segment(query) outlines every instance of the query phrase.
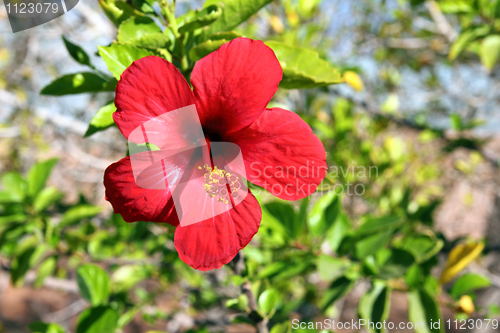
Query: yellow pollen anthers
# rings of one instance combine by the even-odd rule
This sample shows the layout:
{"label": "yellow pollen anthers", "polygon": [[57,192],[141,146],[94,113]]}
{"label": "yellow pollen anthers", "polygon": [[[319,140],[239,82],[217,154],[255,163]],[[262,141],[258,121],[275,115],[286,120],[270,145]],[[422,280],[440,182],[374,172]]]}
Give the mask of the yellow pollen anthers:
{"label": "yellow pollen anthers", "polygon": [[239,182],[239,177],[233,174],[225,172],[227,171],[220,169],[218,169],[216,165],[213,169],[207,164],[202,167],[200,166],[197,168],[201,170],[204,169],[207,171],[204,175],[205,185],[204,183],[204,188],[208,195],[212,198],[216,198],[218,202],[222,202],[227,204],[229,201],[229,194],[227,188],[228,184],[233,198],[239,197],[238,190],[241,186]]}

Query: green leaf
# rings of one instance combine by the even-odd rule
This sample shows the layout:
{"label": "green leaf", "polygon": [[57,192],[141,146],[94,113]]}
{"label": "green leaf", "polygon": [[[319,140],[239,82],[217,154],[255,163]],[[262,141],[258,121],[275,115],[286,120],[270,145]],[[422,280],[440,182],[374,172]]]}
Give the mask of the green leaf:
{"label": "green leaf", "polygon": [[155,12],[153,8],[153,6],[156,1],[154,0],[132,0],[132,4],[142,12],[148,14],[154,14]]}
{"label": "green leaf", "polygon": [[288,235],[291,239],[295,239],[299,235],[303,228],[304,224],[303,225],[304,220],[301,221],[296,214],[294,208],[290,204],[282,202],[274,201],[264,205],[265,209],[272,215],[282,224],[284,229]]}
{"label": "green leaf", "polygon": [[201,59],[217,49],[225,43],[229,41],[228,40],[222,39],[218,40],[214,40],[216,41],[208,40],[199,44],[191,49],[188,54],[190,59],[193,61],[197,61]]}
{"label": "green leaf", "polygon": [[463,130],[463,122],[461,117],[457,114],[451,114],[450,117],[451,126],[455,131],[459,131]]}
{"label": "green leaf", "polygon": [[50,256],[52,257],[49,257],[40,264],[37,270],[37,276],[34,285],[36,288],[40,288],[43,284],[45,279],[53,274],[56,268],[57,264],[57,258],[54,256]]}
{"label": "green leaf", "polygon": [[74,206],[69,209],[64,213],[60,222],[59,221],[59,226],[66,226],[74,224],[79,222],[84,219],[92,218],[98,214],[102,211],[102,206],[97,206],[82,204],[83,205]]}
{"label": "green leaf", "polygon": [[87,130],[84,137],[88,137],[97,132],[102,131],[112,126],[114,122],[112,115],[116,111],[116,107],[113,100],[105,105],[99,109],[90,122]]}
{"label": "green leaf", "polygon": [[53,323],[48,324],[41,322],[36,322],[28,325],[29,329],[34,333],[65,333],[65,331],[59,324]]}
{"label": "green leaf", "polygon": [[36,164],[32,167],[28,173],[27,180],[28,193],[32,198],[36,198],[40,191],[44,188],[47,181],[53,168],[58,161],[57,157]]}
{"label": "green leaf", "polygon": [[[371,290],[362,296],[359,302],[358,309],[359,317],[366,320],[368,322],[381,323],[388,319],[389,316],[390,306],[391,289],[386,286],[382,281],[375,281]],[[382,325],[382,330],[369,325],[367,329],[371,332],[382,333],[384,330]]]}
{"label": "green leaf", "polygon": [[151,18],[143,16],[133,16],[122,22],[119,27],[117,35],[117,40],[121,43],[132,42],[137,39],[150,34],[161,33],[160,27]]}
{"label": "green leaf", "polygon": [[15,203],[21,203],[23,199],[23,198],[16,195],[15,193],[6,191],[0,191],[0,204]]}
{"label": "green leaf", "polygon": [[471,291],[487,287],[491,285],[489,278],[485,276],[473,273],[467,273],[458,278],[457,281],[453,285],[452,290],[451,288],[450,294],[453,298],[457,299],[461,296]]}
{"label": "green leaf", "polygon": [[345,277],[340,277],[331,284],[329,288],[324,294],[321,300],[320,305],[322,311],[325,311],[328,307],[332,305],[346,294],[353,287],[355,282]]}
{"label": "green leaf", "polygon": [[11,223],[20,222],[27,222],[29,218],[28,217],[28,216],[22,213],[17,213],[19,214],[15,214],[4,216],[0,216],[0,225]]}
{"label": "green leaf", "polygon": [[52,204],[58,201],[63,197],[63,193],[58,190],[54,187],[49,187],[41,190],[39,194],[37,196],[33,203],[33,207],[36,212],[40,212],[47,208]]}
{"label": "green leaf", "polygon": [[292,331],[292,327],[290,322],[285,322],[283,323],[279,323],[274,325],[270,331],[270,333],[291,333]]}
{"label": "green leaf", "polygon": [[[408,317],[410,321],[414,323],[414,331],[417,333],[444,333],[444,324],[437,300],[424,289],[417,289],[407,293],[408,305]],[[440,329],[435,326],[431,328],[431,319],[434,324],[440,320],[441,322]]]}
{"label": "green leaf", "polygon": [[480,26],[475,26],[465,29],[460,35],[453,43],[450,48],[450,51],[448,57],[451,61],[457,58],[469,44],[479,38],[487,35],[490,31],[490,27],[487,25],[482,25]]}
{"label": "green leaf", "polygon": [[65,95],[85,93],[91,93],[103,91],[107,91],[107,81],[101,77],[91,72],[83,72],[85,73],[68,74],[56,79],[48,85],[44,87],[40,93],[43,95],[60,96]]}
{"label": "green leaf", "polygon": [[122,328],[126,325],[132,321],[139,311],[139,308],[132,308],[132,309],[126,312],[122,315],[120,317],[117,324],[118,328]]}
{"label": "green leaf", "polygon": [[125,70],[128,67],[136,60],[153,54],[147,50],[128,45],[113,44],[107,47],[98,46],[100,56],[102,57],[107,66],[109,70],[118,81],[121,75]]}
{"label": "green leaf", "polygon": [[136,10],[134,8],[124,1],[118,0],[99,0],[99,4],[106,15],[113,23],[117,28],[124,21],[132,16],[136,15],[139,16],[143,16],[143,14]]}
{"label": "green leaf", "polygon": [[333,225],[328,231],[326,238],[330,247],[333,252],[337,251],[342,241],[348,233],[351,228],[350,222],[348,218],[344,213],[340,213],[335,221]]}
{"label": "green leaf", "polygon": [[2,183],[4,190],[1,198],[3,202],[23,202],[26,193],[27,187],[26,182],[20,174],[16,172],[5,172],[2,177]]}
{"label": "green leaf", "polygon": [[340,206],[338,198],[333,191],[325,195],[320,198],[314,205],[309,214],[307,222],[310,231],[313,236],[320,236],[324,234],[332,225],[335,221],[340,211]]}
{"label": "green leaf", "polygon": [[221,16],[204,31],[204,35],[208,36],[221,31],[227,31],[231,30],[248,19],[259,10],[266,5],[272,2],[272,0],[254,0],[250,1],[246,0],[207,0],[204,4],[203,8],[209,8],[210,6],[217,5],[222,11]]}
{"label": "green leaf", "polygon": [[390,229],[390,231],[400,226],[403,222],[401,218],[397,216],[388,216],[384,217],[378,218],[373,218],[366,221],[357,231],[357,235],[362,235],[371,234]]}
{"label": "green leaf", "polygon": [[242,35],[237,32],[233,31],[222,31],[224,32],[219,32],[212,35],[208,38],[213,41],[225,39],[225,40],[229,41],[239,37],[242,37]]}
{"label": "green leaf", "polygon": [[[172,41],[170,39],[166,34],[162,33],[155,33],[151,34],[145,35],[131,42],[134,46],[148,49],[152,50],[163,49],[168,49],[170,46]],[[170,61],[168,57],[165,58]]]}
{"label": "green leaf", "polygon": [[463,0],[446,0],[438,2],[440,8],[443,13],[454,13],[452,14],[467,13],[472,12],[474,9],[471,1]]}
{"label": "green leaf", "polygon": [[383,279],[397,278],[403,276],[410,266],[412,266],[415,261],[414,256],[409,252],[404,250],[398,249],[393,249],[390,254],[389,258],[385,262],[380,270],[379,277]]}
{"label": "green leaf", "polygon": [[345,275],[346,271],[351,267],[351,263],[349,260],[345,259],[338,258],[326,255],[320,255],[316,261],[317,270],[321,279],[324,281],[330,282],[344,275]]}
{"label": "green leaf", "polygon": [[389,230],[382,231],[373,235],[371,235],[357,241],[355,245],[356,255],[360,258],[364,258],[375,253],[389,242],[393,233],[392,229],[387,229]]}
{"label": "green leaf", "polygon": [[410,287],[418,287],[424,283],[424,273],[422,268],[417,264],[414,264],[406,271],[405,276],[405,280],[406,284]]}
{"label": "green leaf", "polygon": [[258,306],[261,311],[267,316],[268,316],[273,312],[274,312],[279,301],[279,295],[276,290],[272,289],[267,289],[269,290],[266,290],[259,296],[258,301]]}
{"label": "green leaf", "polygon": [[500,54],[500,35],[489,35],[481,42],[480,57],[482,63],[487,69],[492,70],[497,62],[499,58]]}
{"label": "green leaf", "polygon": [[150,275],[150,269],[144,266],[140,265],[125,265],[120,267],[113,273],[111,278],[114,292],[117,292],[129,290],[142,280],[146,278]]}
{"label": "green leaf", "polygon": [[90,302],[93,306],[104,305],[108,303],[110,292],[110,280],[106,271],[98,266],[90,264],[84,264],[77,268],[77,280],[81,295]]}
{"label": "green leaf", "polygon": [[343,82],[342,76],[337,69],[333,67],[325,60],[321,59],[316,51],[304,48],[297,47],[274,41],[269,41],[264,43],[271,48],[275,53],[283,69],[283,79],[280,84],[281,88],[292,89],[304,89],[325,86]]}
{"label": "green leaf", "polygon": [[427,235],[418,235],[416,236],[407,238],[404,240],[402,248],[410,252],[414,255],[418,262],[422,262],[427,260],[434,255],[440,251],[444,244],[442,240],[433,238]]}
{"label": "green leaf", "polygon": [[76,333],[108,333],[114,332],[117,327],[119,318],[119,314],[115,310],[110,307],[106,306],[99,306],[97,307],[89,308],[84,311],[80,316],[77,324]]}
{"label": "green leaf", "polygon": [[222,10],[216,5],[210,5],[205,7],[200,11],[196,11],[193,17],[189,19],[189,20],[179,27],[179,33],[183,34],[184,33],[198,29],[203,27],[209,25],[218,19],[222,15]]}
{"label": "green leaf", "polygon": [[24,277],[28,270],[34,267],[47,251],[49,247],[45,244],[40,244],[36,246],[32,246],[28,247],[21,252],[17,257],[15,257],[12,263],[11,274],[11,280],[13,285],[18,286],[21,284]]}
{"label": "green leaf", "polygon": [[93,68],[93,66],[90,61],[90,59],[88,55],[83,48],[71,42],[63,36],[62,37],[65,45],[71,57],[79,63]]}

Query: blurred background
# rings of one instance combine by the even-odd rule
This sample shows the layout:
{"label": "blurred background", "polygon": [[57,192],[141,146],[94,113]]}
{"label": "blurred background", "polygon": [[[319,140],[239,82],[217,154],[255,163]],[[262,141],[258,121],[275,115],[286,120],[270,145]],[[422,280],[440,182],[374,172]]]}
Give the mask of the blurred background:
{"label": "blurred background", "polygon": [[[115,126],[84,138],[89,122],[103,105],[113,99],[113,92],[59,96],[41,96],[39,91],[59,76],[87,70],[70,57],[61,36],[83,47],[98,70],[107,72],[106,65],[97,53],[97,45],[109,45],[116,37],[117,29],[95,1],[83,0],[67,14],[42,26],[12,34],[3,2],[0,11],[0,174],[2,178],[0,201],[0,332],[46,332],[27,327],[34,322],[56,323],[67,332],[74,332],[84,310],[100,304],[82,295],[77,282],[77,268],[86,263],[98,264],[110,275],[110,306],[120,314],[118,329],[127,332],[257,332],[258,326],[237,317],[252,312],[240,289],[249,280],[268,328],[274,333],[291,332],[290,321],[295,318],[314,322],[329,318],[346,321],[366,316],[363,306],[372,292],[375,281],[383,280],[385,291],[384,315],[369,311],[368,317],[407,323],[412,290],[428,289],[443,320],[499,318],[500,294],[500,195],[499,188],[500,136],[500,70],[496,64],[500,51],[500,13],[498,1],[338,0],[274,0],[233,30],[244,36],[312,49],[342,73],[346,83],[309,89],[280,89],[271,103],[301,114],[324,143],[331,170],[323,186],[339,185],[346,191],[338,196],[326,191],[300,202],[283,203],[257,190],[264,212],[261,230],[244,252],[246,267],[243,273],[230,265],[219,270],[205,273],[194,271],[178,259],[172,242],[173,228],[142,222],[127,225],[104,198],[103,173],[106,167],[127,154],[126,141]],[[360,227],[376,218],[397,216],[405,223],[390,227],[391,235],[370,253],[362,254],[354,242],[361,245]],[[16,202],[11,197],[29,183],[35,164],[52,159],[59,159],[47,176],[42,202]],[[382,274],[393,249],[402,249],[410,243],[411,263],[398,264],[402,272],[388,276]],[[30,235],[45,234],[52,220],[59,238],[49,241],[52,249],[45,253],[30,252]],[[203,6],[203,0],[176,2],[176,17]],[[349,168],[374,167],[376,174],[342,173]],[[271,289],[277,299],[266,312],[263,293]],[[347,194],[347,184],[361,185],[358,193]],[[484,332],[500,331],[497,327],[465,329]],[[94,326],[77,332],[102,332]],[[456,246],[455,263],[450,253]],[[348,283],[334,285],[343,277]]]}

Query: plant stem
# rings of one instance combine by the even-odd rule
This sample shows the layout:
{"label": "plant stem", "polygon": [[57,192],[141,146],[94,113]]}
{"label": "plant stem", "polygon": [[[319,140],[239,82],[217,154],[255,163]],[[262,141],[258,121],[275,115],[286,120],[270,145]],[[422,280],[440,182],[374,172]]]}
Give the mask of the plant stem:
{"label": "plant stem", "polygon": [[[251,289],[251,282],[247,280],[241,287],[242,293],[246,295],[248,299],[248,305],[252,313],[258,314],[258,308],[257,301]],[[245,267],[243,253],[240,251],[232,263],[235,274],[241,275]],[[255,324],[258,333],[270,333],[267,326],[268,322],[268,318],[263,318]]]}

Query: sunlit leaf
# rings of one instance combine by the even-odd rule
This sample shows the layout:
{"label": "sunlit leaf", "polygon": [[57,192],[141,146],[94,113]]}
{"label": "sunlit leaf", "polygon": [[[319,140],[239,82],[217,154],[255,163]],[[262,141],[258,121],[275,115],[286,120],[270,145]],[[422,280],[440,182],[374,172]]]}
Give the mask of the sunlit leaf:
{"label": "sunlit leaf", "polygon": [[[366,320],[368,322],[381,323],[387,320],[389,316],[390,307],[391,291],[382,281],[375,281],[371,290],[363,295],[359,302],[358,309],[359,317]],[[375,325],[375,328],[368,326],[368,331],[379,333],[384,332],[384,329],[378,329]]]}
{"label": "sunlit leaf", "polygon": [[214,21],[204,33],[207,37],[217,32],[231,30],[248,19],[260,9],[271,2],[273,0],[254,0],[250,1],[246,0],[207,0],[204,4],[203,8],[207,8],[216,4],[222,11],[221,15],[215,22]]}
{"label": "sunlit leaf", "polygon": [[71,57],[79,63],[86,66],[93,67],[90,61],[90,59],[88,55],[83,48],[71,42],[63,36],[63,40],[66,47]]}
{"label": "sunlit leaf", "polygon": [[[410,321],[415,324],[413,328],[416,333],[444,333],[444,324],[439,306],[437,300],[424,289],[416,289],[407,293],[408,305],[408,317]],[[439,329],[437,325],[431,326],[431,320],[435,325],[438,321],[442,322]]]}
{"label": "sunlit leaf", "polygon": [[36,246],[30,246],[25,249],[14,259],[12,263],[11,274],[11,280],[13,285],[19,286],[22,282],[22,281],[28,270],[32,269],[49,249],[46,244],[40,244]]}
{"label": "sunlit leaf", "polygon": [[119,0],[99,0],[99,4],[107,17],[118,27],[121,23],[132,16],[136,15],[141,17],[143,14],[136,10],[131,6],[127,2]]}
{"label": "sunlit leaf", "polygon": [[184,33],[198,29],[209,25],[215,21],[220,17],[222,13],[222,9],[215,5],[209,5],[198,11],[196,11],[194,15],[187,21],[182,24],[179,28],[179,33]]}
{"label": "sunlit leaf", "polygon": [[58,201],[65,195],[54,187],[48,187],[43,189],[42,189],[38,195],[37,196],[33,203],[33,207],[36,212],[40,212],[47,208],[51,205]]}
{"label": "sunlit leaf", "polygon": [[332,225],[335,221],[340,211],[340,204],[338,198],[333,191],[323,196],[315,203],[310,212],[307,220],[309,229],[312,235],[317,236],[323,235]]}
{"label": "sunlit leaf", "polygon": [[271,214],[282,224],[284,229],[287,233],[291,239],[295,239],[303,229],[305,220],[299,218],[295,212],[294,208],[289,204],[282,202],[275,201],[266,204],[265,207],[268,211]]}
{"label": "sunlit leaf", "polygon": [[122,22],[119,27],[117,35],[117,39],[120,43],[124,43],[133,41],[142,37],[150,34],[161,33],[161,30],[154,20],[148,17],[140,16],[133,16]]}
{"label": "sunlit leaf", "polygon": [[414,256],[409,252],[404,250],[398,249],[392,249],[389,257],[384,263],[380,270],[379,277],[383,279],[397,278],[403,276],[406,271],[412,266],[415,261]]}
{"label": "sunlit leaf", "polygon": [[39,266],[37,270],[37,276],[34,285],[36,288],[40,288],[43,284],[46,278],[50,276],[54,273],[57,264],[57,260],[55,256],[51,256],[44,260]]}
{"label": "sunlit leaf", "polygon": [[26,194],[27,188],[27,183],[19,173],[11,171],[12,172],[7,172],[3,174],[1,179],[4,191],[2,191],[2,195],[0,196],[0,200],[7,203],[10,202],[21,202],[24,198]]}
{"label": "sunlit leaf", "polygon": [[316,51],[304,48],[292,46],[280,42],[272,41],[267,41],[266,45],[273,49],[283,69],[283,79],[280,84],[281,87],[288,89],[304,89],[329,85],[344,82],[341,75],[337,69],[333,67],[325,60],[321,59]]}
{"label": "sunlit leaf", "polygon": [[77,280],[81,295],[90,302],[93,306],[104,305],[108,303],[111,285],[109,277],[105,270],[104,270],[98,266],[90,264],[85,264],[78,267],[77,272]]}
{"label": "sunlit leaf", "polygon": [[360,258],[364,258],[375,253],[380,249],[386,245],[389,241],[393,233],[393,230],[387,229],[361,239],[356,242],[355,245],[356,255]]}
{"label": "sunlit leaf", "polygon": [[349,260],[325,255],[320,255],[316,261],[317,270],[321,279],[324,281],[330,282],[344,275],[351,265],[351,263]]}
{"label": "sunlit leaf", "polygon": [[62,218],[58,225],[65,226],[74,224],[84,219],[91,218],[95,216],[101,212],[103,208],[100,206],[82,204],[82,205],[73,206],[64,213]]}
{"label": "sunlit leaf", "polygon": [[266,315],[270,315],[275,309],[279,300],[279,296],[276,290],[272,289],[268,289],[261,294],[258,299],[258,306],[261,311]]}
{"label": "sunlit leaf", "polygon": [[204,41],[206,42],[201,43],[194,47],[189,51],[189,58],[193,61],[197,61],[201,59],[217,49],[225,43],[229,41],[224,39],[220,39],[214,41],[210,40]]}
{"label": "sunlit leaf", "polygon": [[471,291],[478,289],[487,287],[491,285],[490,279],[488,277],[474,273],[466,273],[456,280],[449,294],[456,299],[465,294]]}
{"label": "sunlit leaf", "polygon": [[28,326],[32,333],[65,333],[66,331],[59,324],[53,323],[48,324],[41,322],[36,322],[28,325]]}
{"label": "sunlit leaf", "polygon": [[27,177],[28,193],[32,198],[36,198],[39,192],[44,188],[53,168],[58,161],[57,157],[46,161],[35,164],[30,170]]}
{"label": "sunlit leaf", "polygon": [[326,310],[329,307],[334,304],[346,294],[353,287],[355,282],[345,277],[340,277],[331,284],[329,288],[324,294],[321,300],[320,304],[322,311]]}
{"label": "sunlit leaf", "polygon": [[500,54],[500,35],[489,35],[481,42],[480,57],[482,63],[487,69],[492,70],[496,64],[499,58]]}
{"label": "sunlit leaf", "polygon": [[150,269],[142,265],[125,265],[120,267],[112,274],[111,279],[113,283],[113,291],[125,291],[130,289],[138,283],[149,276],[150,272]]}
{"label": "sunlit leaf", "polygon": [[97,132],[102,131],[110,127],[115,123],[112,116],[116,109],[115,105],[114,100],[109,102],[105,105],[99,109],[90,122],[87,130],[84,137],[88,137]]}
{"label": "sunlit leaf", "polygon": [[83,333],[114,332],[117,326],[119,318],[119,314],[115,310],[110,307],[106,306],[99,306],[86,309],[79,317],[76,330],[76,333]]}
{"label": "sunlit leaf", "polygon": [[109,82],[97,74],[89,72],[83,72],[85,73],[68,74],[56,79],[42,89],[40,94],[45,95],[58,96],[85,93],[93,93],[103,91],[109,91],[107,83]]}
{"label": "sunlit leaf", "polygon": [[361,226],[357,231],[357,235],[373,234],[374,233],[390,229],[394,229],[400,226],[403,222],[401,217],[395,216],[384,216],[386,217],[373,218],[367,219]]}
{"label": "sunlit leaf", "polygon": [[485,36],[489,33],[491,28],[487,25],[482,25],[478,26],[475,26],[465,29],[456,40],[452,43],[448,57],[451,61],[452,60],[456,59],[471,42],[481,37]]}
{"label": "sunlit leaf", "polygon": [[128,67],[136,60],[140,59],[147,56],[154,55],[154,54],[147,50],[128,45],[113,44],[107,47],[98,46],[100,56],[102,57],[107,66],[109,70],[118,81],[121,75],[125,70]]}

